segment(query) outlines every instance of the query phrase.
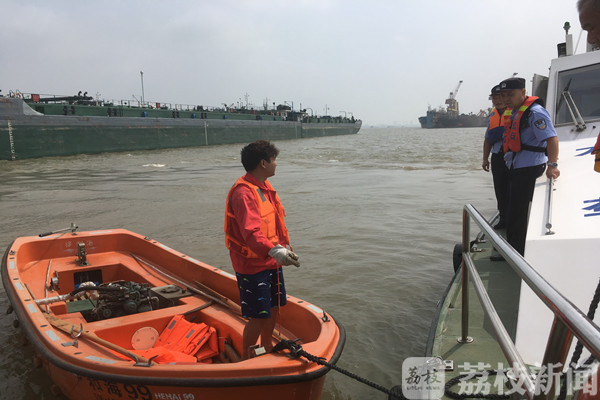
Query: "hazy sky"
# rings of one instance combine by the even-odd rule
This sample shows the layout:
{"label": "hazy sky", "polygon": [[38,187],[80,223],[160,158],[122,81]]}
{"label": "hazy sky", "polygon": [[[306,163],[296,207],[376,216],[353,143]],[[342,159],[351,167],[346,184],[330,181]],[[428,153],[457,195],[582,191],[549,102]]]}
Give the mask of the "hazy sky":
{"label": "hazy sky", "polygon": [[1,25],[0,88],[5,96],[11,90],[34,93],[71,95],[81,90],[106,99],[139,99],[142,93],[140,70],[143,74],[145,101],[216,106],[248,102],[260,108],[264,102],[293,104],[295,109],[310,107],[315,114],[343,115],[351,113],[367,125],[386,124],[416,125],[428,106],[439,107],[462,79],[463,83],[457,94],[461,113],[476,112],[491,105],[488,96],[492,86],[516,72],[529,81],[534,73],[547,75],[550,59],[556,57],[556,44],[564,41],[563,23],[569,20],[577,52],[585,51],[586,34],[581,32],[574,0],[408,0],[384,1],[306,0],[172,1],[0,0]]}

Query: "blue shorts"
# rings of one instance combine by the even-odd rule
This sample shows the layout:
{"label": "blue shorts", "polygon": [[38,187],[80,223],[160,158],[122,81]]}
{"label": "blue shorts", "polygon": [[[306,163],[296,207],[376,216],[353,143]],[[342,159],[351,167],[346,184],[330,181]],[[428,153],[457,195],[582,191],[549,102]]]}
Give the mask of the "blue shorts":
{"label": "blue shorts", "polygon": [[254,274],[244,274],[236,273],[241,302],[242,316],[246,318],[260,318],[265,319],[271,316],[270,308],[275,307],[286,305],[286,294],[282,269],[267,270]]}

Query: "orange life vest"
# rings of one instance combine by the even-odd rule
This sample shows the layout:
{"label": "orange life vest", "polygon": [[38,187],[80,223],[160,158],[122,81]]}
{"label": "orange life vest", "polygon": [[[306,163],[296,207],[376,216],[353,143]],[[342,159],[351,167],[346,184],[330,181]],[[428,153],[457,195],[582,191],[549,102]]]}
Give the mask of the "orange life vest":
{"label": "orange life vest", "polygon": [[512,151],[516,153],[525,150],[539,152],[545,152],[547,148],[526,145],[522,145],[520,136],[521,120],[525,114],[527,119],[530,113],[526,111],[535,103],[541,104],[542,101],[536,96],[528,96],[519,108],[517,112],[517,117],[513,119],[507,119],[506,122],[504,135],[503,148],[504,152]]}
{"label": "orange life vest", "polygon": [[[503,114],[498,113],[498,109],[494,107],[490,115],[488,122],[488,140],[491,145],[502,140],[506,123],[507,112],[505,110]],[[507,116],[510,117],[510,111]]]}
{"label": "orange life vest", "polygon": [[[174,363],[194,363],[199,362],[210,363],[212,357],[217,356],[219,352],[217,333],[215,328],[204,323],[194,323],[186,321],[184,315],[175,315],[162,332],[152,348],[141,350],[130,350],[131,352],[150,359],[159,364]],[[122,358],[128,359],[126,356],[118,355]]]}
{"label": "orange life vest", "polygon": [[491,111],[488,123],[488,127],[490,130],[500,126],[504,127],[503,126],[503,122],[500,114],[497,109],[497,108],[493,107],[492,112]]}
{"label": "orange life vest", "polygon": [[[230,202],[233,190],[240,185],[245,185],[249,187],[255,195],[255,199],[259,210],[261,221],[260,230],[267,239],[275,245],[280,244],[285,245],[289,244],[289,235],[284,223],[285,212],[283,207],[277,194],[275,192],[275,205],[268,200],[259,187],[251,183],[240,177],[230,190],[226,200],[225,227],[225,241],[227,248],[238,253],[247,258],[260,258],[250,248],[233,237],[233,228],[237,223],[234,215],[231,209]],[[282,237],[277,236],[277,221],[279,218]],[[265,181],[265,186],[270,190],[275,191],[268,181]]]}

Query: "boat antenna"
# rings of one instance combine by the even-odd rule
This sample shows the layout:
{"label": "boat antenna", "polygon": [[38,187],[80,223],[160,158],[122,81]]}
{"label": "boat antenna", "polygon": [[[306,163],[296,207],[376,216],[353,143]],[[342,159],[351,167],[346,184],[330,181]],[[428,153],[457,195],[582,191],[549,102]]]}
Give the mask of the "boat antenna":
{"label": "boat antenna", "polygon": [[143,105],[144,97],[144,86],[143,75],[143,71],[140,71],[141,79],[141,86],[142,92],[141,101],[141,105]]}
{"label": "boat antenna", "polygon": [[573,47],[573,39],[571,34],[569,34],[569,30],[571,27],[570,23],[567,21],[566,23],[565,21],[563,28],[565,31],[565,39],[566,51],[566,55],[569,56],[574,54]]}

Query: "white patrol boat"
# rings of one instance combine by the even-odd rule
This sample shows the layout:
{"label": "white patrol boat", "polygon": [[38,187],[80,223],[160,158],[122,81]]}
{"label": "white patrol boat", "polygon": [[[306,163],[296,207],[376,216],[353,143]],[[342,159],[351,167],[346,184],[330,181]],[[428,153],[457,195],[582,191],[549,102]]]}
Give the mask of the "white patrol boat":
{"label": "white patrol boat", "polygon": [[[483,398],[600,398],[600,387],[596,360],[600,358],[600,315],[593,316],[600,292],[600,262],[597,251],[600,247],[600,173],[594,171],[594,157],[591,153],[600,131],[600,50],[574,55],[571,36],[566,25],[567,39],[559,48],[559,57],[551,61],[549,77],[534,76],[532,94],[542,98],[555,126],[559,139],[559,168],[561,175],[556,181],[550,180],[543,174],[537,181],[531,206],[524,258],[519,255],[491,225],[472,205],[466,205],[463,214],[463,243],[455,248],[455,276],[439,305],[427,345],[428,365],[444,379],[423,389],[426,397]],[[498,254],[504,257],[505,261],[492,261],[489,256]],[[577,343],[581,343],[582,353],[574,351]],[[471,237],[471,229],[480,234]]]}

